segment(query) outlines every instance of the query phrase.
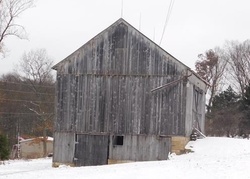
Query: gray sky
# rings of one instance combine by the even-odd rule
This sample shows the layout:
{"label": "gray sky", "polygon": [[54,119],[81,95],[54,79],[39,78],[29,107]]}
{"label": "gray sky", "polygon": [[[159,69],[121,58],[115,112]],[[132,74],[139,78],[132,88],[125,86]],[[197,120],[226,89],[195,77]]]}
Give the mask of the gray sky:
{"label": "gray sky", "polygon": [[[0,74],[6,73],[13,70],[15,64],[17,64],[23,53],[32,49],[45,48],[54,61],[56,63],[62,60],[89,40],[121,17],[122,0],[37,0],[36,6],[24,12],[16,22],[24,26],[29,36],[29,40],[22,40],[12,37],[8,38],[5,44],[9,51],[5,59],[0,60]],[[161,47],[181,61],[193,69],[198,54],[202,53],[217,46],[223,46],[226,40],[234,40],[243,41],[250,38],[250,0],[175,0],[162,42]],[[123,13],[122,17],[129,23],[139,30],[145,35],[159,44],[162,34],[169,6],[171,0],[123,0]]]}

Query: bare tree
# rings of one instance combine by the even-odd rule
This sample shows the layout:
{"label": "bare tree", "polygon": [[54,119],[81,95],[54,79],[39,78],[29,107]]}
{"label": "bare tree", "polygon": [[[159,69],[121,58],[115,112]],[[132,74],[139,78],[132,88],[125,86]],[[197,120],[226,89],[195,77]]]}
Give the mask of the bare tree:
{"label": "bare tree", "polygon": [[[1,98],[0,101],[0,130],[2,130],[4,134],[8,136],[9,143],[10,147],[17,143],[18,133],[20,131],[21,127],[19,122],[23,120],[23,115],[20,115],[20,113],[24,113],[28,111],[23,107],[22,106],[22,102],[21,102],[24,98],[24,97],[23,93],[16,93],[22,90],[21,83],[21,79],[20,79],[18,74],[12,73],[9,73],[1,75],[0,80],[0,93],[2,93],[2,105],[1,102]],[[29,122],[22,126],[22,130],[27,130],[32,131],[29,127],[32,122],[29,119]]]}
{"label": "bare tree", "polygon": [[222,57],[222,50],[218,49],[220,48],[216,48],[213,50],[209,50],[204,54],[206,55],[201,54],[197,56],[201,59],[197,61],[196,61],[195,65],[196,71],[201,77],[209,83],[209,87],[210,95],[208,102],[207,109],[209,113],[212,105],[212,102],[214,97],[217,93],[219,89],[221,84],[220,83],[223,77],[223,76],[227,62]]}
{"label": "bare tree", "polygon": [[21,39],[27,38],[26,33],[24,27],[19,24],[16,23],[17,18],[26,10],[32,7],[34,3],[34,0],[0,0],[0,54],[2,54],[3,55],[5,51],[4,48],[4,42],[7,36],[15,36]]}
{"label": "bare tree", "polygon": [[47,148],[46,144],[47,136],[47,132],[48,130],[52,132],[54,109],[54,100],[55,94],[54,85],[54,81],[52,73],[52,69],[51,69],[53,61],[51,59],[47,54],[46,49],[39,49],[37,50],[33,50],[28,53],[24,53],[24,54],[20,61],[19,68],[20,66],[19,72],[23,77],[23,81],[26,81],[33,92],[35,96],[35,100],[31,100],[30,102],[25,103],[25,106],[31,111],[35,113],[38,119],[37,124],[36,130],[42,131],[43,135],[44,152],[44,156],[46,156]]}
{"label": "bare tree", "polygon": [[[35,109],[32,103],[39,104],[43,110],[48,112],[42,117],[53,115],[53,107],[52,103],[54,94],[54,88],[49,85],[35,85],[35,83],[32,85],[30,84],[30,80],[28,80],[24,77],[12,72],[4,75],[0,76],[0,130],[4,134],[8,136],[9,144],[11,148],[18,140],[18,136],[20,135],[25,138],[30,138],[39,137],[43,135],[43,129],[45,129],[44,125],[46,124],[47,134],[51,136],[52,134],[52,120],[48,117],[46,121],[42,120],[42,118],[35,112],[32,110],[39,110]],[[47,106],[46,110],[42,105]],[[37,88],[36,92],[33,85]],[[42,92],[39,95],[38,91]],[[37,138],[41,140],[42,142],[41,138]]]}
{"label": "bare tree", "polygon": [[52,66],[53,62],[51,58],[48,55],[46,50],[44,49],[38,49],[36,50],[31,50],[30,52],[26,53],[24,53],[20,61],[19,62],[19,72],[22,72],[23,77],[28,80],[31,82],[29,83],[42,84],[50,84],[54,82],[52,71]]}
{"label": "bare tree", "polygon": [[[0,108],[1,110],[3,105],[4,107],[4,100],[3,102],[4,96],[5,96],[3,91],[0,90]],[[2,126],[0,121],[0,135],[3,131]],[[2,122],[1,117],[2,114],[0,112],[0,119]]]}
{"label": "bare tree", "polygon": [[242,96],[244,94],[245,90],[245,89],[250,83],[250,40],[247,40],[242,43],[235,41],[228,42],[226,46],[226,53],[225,58],[227,59],[229,67],[228,70],[229,75],[234,79],[232,80],[238,84],[239,85],[237,85]]}

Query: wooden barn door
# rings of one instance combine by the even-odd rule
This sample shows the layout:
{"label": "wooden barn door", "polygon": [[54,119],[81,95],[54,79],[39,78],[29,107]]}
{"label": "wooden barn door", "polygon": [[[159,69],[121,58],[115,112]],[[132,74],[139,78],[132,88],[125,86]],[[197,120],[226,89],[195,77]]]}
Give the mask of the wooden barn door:
{"label": "wooden barn door", "polygon": [[203,104],[202,106],[203,100],[202,101],[203,97],[203,93],[202,90],[197,87],[194,86],[193,95],[193,128],[195,128],[199,130],[200,131],[204,132],[202,127],[204,124],[203,125],[202,115],[203,109],[202,111]]}
{"label": "wooden barn door", "polygon": [[74,157],[74,161],[76,166],[84,166],[103,165],[108,164],[108,154],[109,140],[109,136],[107,135],[93,135],[81,134],[77,134],[76,137],[75,153]]}

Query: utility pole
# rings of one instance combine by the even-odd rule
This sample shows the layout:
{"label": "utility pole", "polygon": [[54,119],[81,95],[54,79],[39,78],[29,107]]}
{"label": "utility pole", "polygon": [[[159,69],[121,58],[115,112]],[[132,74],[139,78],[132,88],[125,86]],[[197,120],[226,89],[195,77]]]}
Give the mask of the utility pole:
{"label": "utility pole", "polygon": [[121,18],[123,18],[123,0],[121,2]]}
{"label": "utility pole", "polygon": [[20,126],[19,119],[18,117],[17,126],[17,158],[20,159],[20,149],[21,151],[20,146],[20,138],[19,140],[20,132]]}

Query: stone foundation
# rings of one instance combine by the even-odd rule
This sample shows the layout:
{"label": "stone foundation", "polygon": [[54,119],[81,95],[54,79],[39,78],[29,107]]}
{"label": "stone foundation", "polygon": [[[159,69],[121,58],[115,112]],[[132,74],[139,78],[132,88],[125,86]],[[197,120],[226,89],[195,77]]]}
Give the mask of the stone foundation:
{"label": "stone foundation", "polygon": [[186,153],[185,145],[186,147],[186,145],[189,141],[189,137],[179,136],[172,136],[171,139],[171,144],[172,142],[171,148],[171,152],[176,154],[179,155],[185,153]]}

